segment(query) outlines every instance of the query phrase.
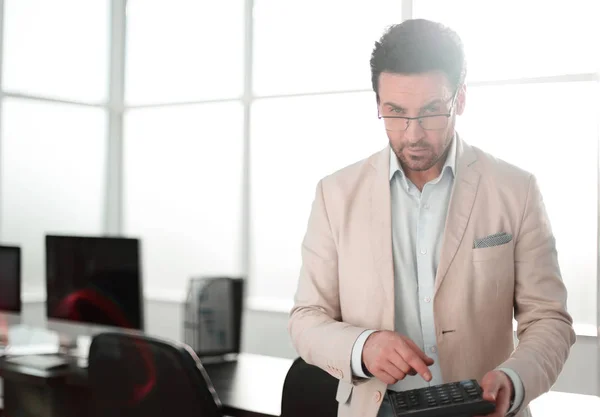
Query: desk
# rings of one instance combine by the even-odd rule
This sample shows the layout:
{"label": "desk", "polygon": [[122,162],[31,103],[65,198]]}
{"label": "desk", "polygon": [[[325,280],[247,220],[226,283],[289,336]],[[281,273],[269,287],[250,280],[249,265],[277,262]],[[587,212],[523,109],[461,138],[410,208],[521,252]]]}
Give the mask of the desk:
{"label": "desk", "polygon": [[[87,416],[87,400],[89,396],[85,379],[81,379],[81,383],[67,383],[76,369],[76,366],[50,371],[37,369],[11,363],[2,358],[0,362],[0,375],[3,379],[3,392],[4,414],[13,417],[44,417],[63,416],[68,417],[80,415]],[[80,372],[86,377],[86,373]]]}
{"label": "desk", "polygon": [[250,354],[241,354],[236,362],[221,364],[206,364],[205,368],[210,377],[216,392],[224,406],[225,415],[244,417],[280,416],[283,384],[288,371],[294,360]]}
{"label": "desk", "polygon": [[[4,380],[4,405],[5,415],[12,417],[81,417],[88,415],[89,393],[87,385],[87,369],[78,367],[74,363],[69,367],[56,370],[45,371],[7,362],[0,358],[0,375]],[[234,362],[215,364],[207,364],[205,368],[223,405],[225,415],[235,417],[275,417],[280,415],[281,400],[283,383],[293,360],[244,353],[239,355],[238,360]]]}

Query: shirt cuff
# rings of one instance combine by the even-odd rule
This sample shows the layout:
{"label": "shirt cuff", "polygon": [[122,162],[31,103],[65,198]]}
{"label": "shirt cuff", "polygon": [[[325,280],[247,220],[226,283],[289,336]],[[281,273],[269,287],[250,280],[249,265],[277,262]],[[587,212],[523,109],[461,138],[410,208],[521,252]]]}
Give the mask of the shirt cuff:
{"label": "shirt cuff", "polygon": [[524,398],[524,389],[522,381],[518,374],[513,370],[509,368],[497,368],[506,374],[511,380],[513,385],[514,391],[514,398],[513,403],[507,413],[511,413],[515,410],[521,406]]}
{"label": "shirt cuff", "polygon": [[352,374],[356,377],[369,378],[363,370],[362,357],[362,353],[364,345],[367,339],[372,333],[376,332],[376,330],[364,330],[359,336],[356,340],[354,344],[352,349],[351,362],[351,366]]}

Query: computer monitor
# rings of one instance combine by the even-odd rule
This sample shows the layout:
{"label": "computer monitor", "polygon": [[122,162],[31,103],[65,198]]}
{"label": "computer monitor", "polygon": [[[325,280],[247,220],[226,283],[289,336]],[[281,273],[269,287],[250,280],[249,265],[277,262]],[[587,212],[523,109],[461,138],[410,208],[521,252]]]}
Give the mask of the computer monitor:
{"label": "computer monitor", "polygon": [[21,323],[21,311],[22,307],[21,300],[21,251],[19,247],[13,246],[0,246],[0,326],[9,326],[16,325]]}
{"label": "computer monitor", "polygon": [[117,328],[143,330],[143,300],[142,277],[140,263],[140,243],[138,239],[118,237],[102,237],[46,235],[46,286],[47,296],[46,307],[49,327],[68,335],[74,331],[65,331],[61,324],[78,324],[77,335],[81,335],[83,325],[89,330],[85,335],[89,336],[105,328],[113,329]]}

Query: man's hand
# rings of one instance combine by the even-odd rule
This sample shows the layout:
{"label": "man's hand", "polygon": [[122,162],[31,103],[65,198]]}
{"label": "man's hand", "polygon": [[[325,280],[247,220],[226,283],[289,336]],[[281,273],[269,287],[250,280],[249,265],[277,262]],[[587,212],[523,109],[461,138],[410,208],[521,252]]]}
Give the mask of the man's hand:
{"label": "man's hand", "polygon": [[486,416],[487,417],[504,417],[507,413],[510,407],[510,401],[514,394],[514,388],[508,375],[501,371],[497,370],[494,370],[487,373],[483,378],[481,384],[480,384],[483,390],[483,399],[492,402],[496,404],[495,412]]}
{"label": "man's hand", "polygon": [[432,377],[431,373],[427,367],[434,363],[433,359],[429,357],[411,340],[407,337],[391,331],[377,331],[370,335],[367,339],[363,348],[362,355],[362,360],[364,365],[371,374],[386,384],[391,385],[403,379],[408,375],[421,375],[426,381],[430,381]]}

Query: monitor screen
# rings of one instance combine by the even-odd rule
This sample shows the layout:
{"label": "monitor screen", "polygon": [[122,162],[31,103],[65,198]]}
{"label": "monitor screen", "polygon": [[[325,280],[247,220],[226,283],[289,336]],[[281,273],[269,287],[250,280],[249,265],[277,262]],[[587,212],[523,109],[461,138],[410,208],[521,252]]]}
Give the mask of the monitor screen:
{"label": "monitor screen", "polygon": [[141,281],[139,239],[102,237],[46,236],[46,260],[47,318],[58,319],[74,322],[143,330],[142,286]]}
{"label": "monitor screen", "polygon": [[19,247],[0,246],[0,311],[15,313],[21,313],[21,253]]}

